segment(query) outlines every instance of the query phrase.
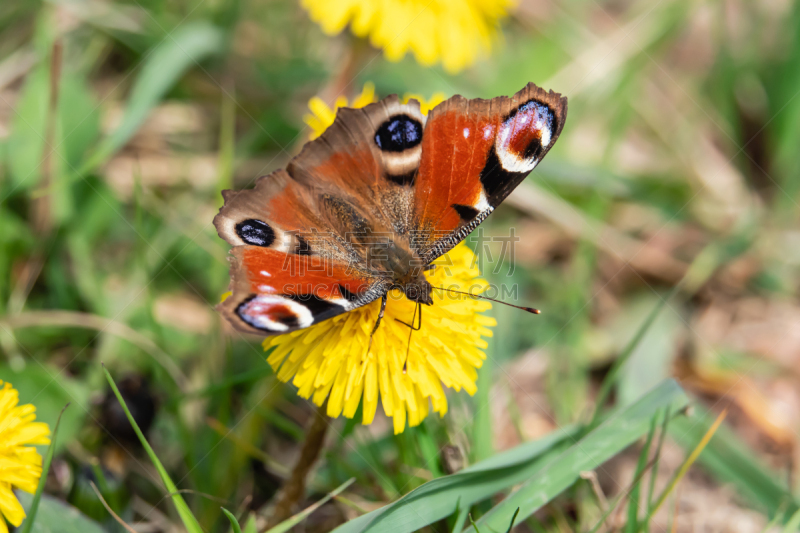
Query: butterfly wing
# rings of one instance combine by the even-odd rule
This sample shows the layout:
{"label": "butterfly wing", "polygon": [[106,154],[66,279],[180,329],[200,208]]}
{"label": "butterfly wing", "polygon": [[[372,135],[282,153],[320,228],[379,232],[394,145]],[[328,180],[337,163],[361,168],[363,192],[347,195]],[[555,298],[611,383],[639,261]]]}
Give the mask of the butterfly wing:
{"label": "butterfly wing", "polygon": [[[219,235],[234,246],[263,248],[259,252],[234,249],[231,269],[233,295],[220,306],[222,313],[238,328],[248,332],[281,333],[303,327],[372,301],[387,291],[392,277],[383,260],[388,246],[400,245],[408,248],[407,235],[412,221],[413,183],[419,164],[425,119],[416,101],[404,104],[394,95],[361,109],[340,108],[334,123],[318,138],[306,144],[300,154],[291,160],[286,169],[259,179],[254,190],[222,192],[226,202],[214,221]],[[303,265],[315,261],[324,261],[327,278],[315,280],[323,289],[305,300],[316,302],[312,320],[297,318],[304,312],[297,298],[288,303],[274,298],[286,299],[290,288],[312,278],[308,272],[320,265]],[[343,285],[344,299],[330,292],[329,285]],[[289,275],[284,265],[296,263],[302,274]],[[270,275],[270,283],[263,283],[262,270]],[[317,300],[336,305],[324,309]]]}
{"label": "butterfly wing", "polygon": [[317,255],[289,254],[273,249],[250,245],[235,247],[232,251],[232,295],[219,305],[220,312],[239,330],[263,335],[280,334],[307,327],[370,302],[382,296],[387,289],[380,281],[360,274],[348,265]]}
{"label": "butterfly wing", "polygon": [[429,113],[424,133],[414,203],[414,216],[417,234],[414,245],[420,255],[428,262],[442,255],[462,240],[493,211],[544,157],[561,133],[567,114],[567,99],[552,91],[547,92],[531,83],[512,97],[500,97],[489,100],[475,99],[471,100],[456,96],[440,104]]}
{"label": "butterfly wing", "polygon": [[419,167],[426,117],[421,113],[419,103],[415,100],[403,104],[395,94],[359,109],[339,108],[334,123],[317,139],[307,144],[298,156],[290,162],[286,170],[295,180],[313,189],[337,206],[346,206],[352,217],[358,217],[358,225],[364,232],[394,238],[407,234],[412,225],[414,182]]}
{"label": "butterfly wing", "polygon": [[566,99],[530,84],[516,95],[488,100],[468,100],[457,95],[436,107],[426,119],[415,100],[403,104],[395,95],[360,109],[340,109],[332,126],[310,143],[284,169],[259,179],[253,191],[224,192],[225,204],[214,221],[220,236],[235,246],[232,261],[232,296],[221,305],[222,312],[237,328],[250,332],[274,334],[301,328],[378,299],[391,287],[392,271],[385,262],[387,245],[409,250],[428,263],[460,242],[513,190],[546,154],[562,130],[567,110]]}
{"label": "butterfly wing", "polygon": [[286,171],[281,170],[258,180],[253,190],[223,192],[225,202],[214,222],[220,236],[234,246],[231,259],[231,294],[219,307],[222,314],[239,330],[259,334],[278,334],[300,329],[375,300],[386,291],[387,280],[366,267],[360,246],[343,238],[332,219],[338,216],[325,206],[314,190],[292,179]]}

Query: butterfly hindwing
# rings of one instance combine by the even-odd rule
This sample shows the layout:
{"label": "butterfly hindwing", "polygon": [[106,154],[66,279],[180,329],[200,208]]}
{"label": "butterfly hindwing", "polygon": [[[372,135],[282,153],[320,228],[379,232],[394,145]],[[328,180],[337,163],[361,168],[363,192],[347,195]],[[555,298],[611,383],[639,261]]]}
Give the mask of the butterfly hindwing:
{"label": "butterfly hindwing", "polygon": [[382,296],[386,289],[381,281],[360,273],[345,263],[317,255],[287,254],[281,251],[265,247],[248,245],[235,247],[232,251],[232,281],[231,285],[232,295],[218,306],[223,315],[240,330],[263,335],[280,334],[306,327],[368,303]]}
{"label": "butterfly hindwing", "polygon": [[220,236],[234,246],[231,259],[231,296],[219,306],[221,311],[236,328],[249,333],[277,334],[299,329],[367,303],[382,295],[384,280],[366,269],[362,250],[358,243],[343,237],[352,221],[341,223],[341,217],[324,206],[324,200],[315,191],[292,179],[288,173],[281,170],[257,180],[255,189],[237,192],[224,191],[225,203],[214,222]]}

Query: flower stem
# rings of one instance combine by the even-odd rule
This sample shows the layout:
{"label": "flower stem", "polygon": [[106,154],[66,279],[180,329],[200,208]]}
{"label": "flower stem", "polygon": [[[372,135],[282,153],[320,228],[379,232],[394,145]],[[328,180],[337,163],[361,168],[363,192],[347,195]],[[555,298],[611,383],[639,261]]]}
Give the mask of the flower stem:
{"label": "flower stem", "polygon": [[312,422],[307,430],[304,442],[298,459],[289,478],[281,489],[272,515],[269,520],[268,529],[273,527],[292,516],[298,504],[304,496],[305,492],[306,478],[309,472],[318,458],[322,449],[330,420],[326,413],[326,404],[322,404],[314,413]]}

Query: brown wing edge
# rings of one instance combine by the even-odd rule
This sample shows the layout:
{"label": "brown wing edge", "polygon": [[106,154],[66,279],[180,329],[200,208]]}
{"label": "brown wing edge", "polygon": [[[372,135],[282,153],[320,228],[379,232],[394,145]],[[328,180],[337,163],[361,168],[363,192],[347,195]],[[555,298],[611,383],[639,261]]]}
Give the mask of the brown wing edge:
{"label": "brown wing edge", "polygon": [[[279,194],[291,178],[282,168],[267,175],[257,178],[253,189],[245,189],[237,191],[231,190],[225,190],[221,191],[224,202],[215,216],[213,222],[219,236],[233,246],[242,246],[248,244],[242,240],[236,231],[236,224],[244,216],[236,216],[237,211],[247,212],[254,218],[265,221],[272,222],[271,214],[266,211],[266,205],[261,205],[258,200],[265,195],[270,196]],[[270,226],[273,231],[276,245],[283,242],[281,231],[277,228]]]}

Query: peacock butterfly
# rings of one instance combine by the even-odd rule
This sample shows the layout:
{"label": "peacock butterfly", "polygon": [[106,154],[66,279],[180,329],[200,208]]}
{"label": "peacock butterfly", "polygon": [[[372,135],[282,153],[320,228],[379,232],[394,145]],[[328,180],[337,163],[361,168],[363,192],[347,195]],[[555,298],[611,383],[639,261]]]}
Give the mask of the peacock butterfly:
{"label": "peacock butterfly", "polygon": [[420,306],[432,304],[431,287],[424,275],[434,260],[449,251],[482,222],[541,161],[561,133],[567,114],[567,98],[530,83],[515,95],[484,100],[453,96],[424,116],[416,99],[403,104],[395,94],[361,109],[340,108],[334,122],[319,138],[308,143],[286,168],[258,179],[254,190],[223,191],[224,205],[213,221],[220,236],[233,246],[231,261],[231,295],[217,308],[240,331],[265,335],[281,334],[303,328],[382,298],[377,328],[386,305],[388,291],[397,288]]}

